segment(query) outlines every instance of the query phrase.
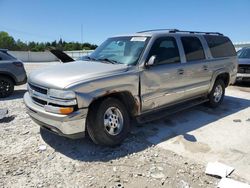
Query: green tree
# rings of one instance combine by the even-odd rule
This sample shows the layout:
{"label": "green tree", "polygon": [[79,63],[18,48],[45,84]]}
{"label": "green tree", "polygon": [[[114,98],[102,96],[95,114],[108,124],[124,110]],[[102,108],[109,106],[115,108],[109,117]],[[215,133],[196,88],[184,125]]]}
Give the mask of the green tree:
{"label": "green tree", "polygon": [[22,42],[19,38],[16,42],[13,37],[12,37],[6,32],[2,32],[4,31],[0,32],[0,48],[5,48],[10,50],[27,51],[27,50],[34,51],[43,51],[52,48],[56,48],[56,49],[69,51],[76,50],[91,50],[96,48],[97,46],[98,45],[87,43],[71,42],[66,42],[64,41],[60,38],[58,42],[56,40],[51,42],[44,42],[46,43],[41,42],[37,42],[31,41],[33,42],[26,43]]}
{"label": "green tree", "polygon": [[13,49],[15,46],[15,39],[14,41],[13,37],[9,36],[10,35],[6,32],[0,32],[0,48]]}

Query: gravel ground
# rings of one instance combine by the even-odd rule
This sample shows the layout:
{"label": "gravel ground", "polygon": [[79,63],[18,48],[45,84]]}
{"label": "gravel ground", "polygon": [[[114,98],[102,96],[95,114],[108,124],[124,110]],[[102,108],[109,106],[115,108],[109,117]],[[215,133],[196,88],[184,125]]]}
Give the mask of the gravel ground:
{"label": "gravel ground", "polygon": [[[176,154],[156,147],[146,141],[146,137],[153,134],[157,130],[152,130],[149,126],[146,130],[139,127],[135,127],[129,137],[121,146],[113,148],[100,147],[93,144],[88,138],[72,140],[55,135],[41,129],[29,117],[26,113],[22,98],[25,91],[22,87],[18,87],[12,97],[0,102],[0,108],[5,107],[9,108],[9,114],[7,118],[0,121],[0,186],[3,187],[101,187],[161,187],[205,187],[214,187],[218,180],[204,174],[205,167],[195,163]],[[46,146],[45,151],[38,147]]]}
{"label": "gravel ground", "polygon": [[[89,138],[74,140],[61,137],[40,129],[29,117],[26,113],[22,98],[26,89],[25,85],[16,88],[14,95],[6,99],[0,101],[0,108],[8,107],[9,111],[8,117],[0,121],[0,187],[178,187],[182,188],[195,187],[216,187],[219,179],[204,174],[205,166],[166,150],[160,148],[153,145],[146,140],[147,137],[156,134],[157,130],[146,124],[143,128],[139,126],[135,126],[129,136],[121,146],[113,148],[101,147],[92,143]],[[26,67],[28,71],[35,68],[31,64]]]}

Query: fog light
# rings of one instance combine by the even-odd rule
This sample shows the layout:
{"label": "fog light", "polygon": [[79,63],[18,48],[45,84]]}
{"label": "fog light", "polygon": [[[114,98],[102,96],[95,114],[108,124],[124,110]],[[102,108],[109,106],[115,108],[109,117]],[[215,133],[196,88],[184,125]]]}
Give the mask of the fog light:
{"label": "fog light", "polygon": [[71,113],[75,110],[74,109],[73,107],[56,107],[49,105],[45,105],[44,107],[45,111],[54,113],[66,115]]}

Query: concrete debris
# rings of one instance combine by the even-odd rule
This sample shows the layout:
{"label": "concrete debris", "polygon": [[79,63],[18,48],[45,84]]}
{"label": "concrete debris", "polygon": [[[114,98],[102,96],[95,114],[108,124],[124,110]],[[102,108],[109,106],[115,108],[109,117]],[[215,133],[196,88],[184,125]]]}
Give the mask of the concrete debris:
{"label": "concrete debris", "polygon": [[233,180],[229,178],[222,178],[217,187],[220,188],[250,188],[250,185],[240,182]]}
{"label": "concrete debris", "polygon": [[219,162],[209,162],[207,165],[205,173],[209,175],[211,175],[218,176],[223,178],[228,176],[229,175],[233,172],[234,168],[226,165]]}
{"label": "concrete debris", "polygon": [[6,117],[8,113],[8,109],[6,108],[4,109],[0,109],[0,120]]}
{"label": "concrete debris", "polygon": [[235,119],[232,121],[238,123],[242,122],[240,119]]}
{"label": "concrete debris", "polygon": [[29,131],[24,131],[24,132],[19,135],[25,135],[29,133]]}
{"label": "concrete debris", "polygon": [[124,188],[123,184],[119,183],[114,187],[117,188]]}
{"label": "concrete debris", "polygon": [[155,173],[151,173],[151,177],[156,179],[160,179],[165,178],[165,175],[161,172],[157,173],[156,171]]}
{"label": "concrete debris", "polygon": [[182,181],[181,179],[179,188],[190,188],[189,184],[183,180]]}
{"label": "concrete debris", "polygon": [[46,149],[46,145],[42,145],[40,146],[39,147],[40,152],[41,151],[45,151]]}

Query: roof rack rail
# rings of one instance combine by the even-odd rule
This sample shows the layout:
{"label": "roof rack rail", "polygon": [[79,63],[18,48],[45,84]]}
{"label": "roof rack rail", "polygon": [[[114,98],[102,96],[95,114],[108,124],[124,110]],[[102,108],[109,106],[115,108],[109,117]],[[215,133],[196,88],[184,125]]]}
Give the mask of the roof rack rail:
{"label": "roof rack rail", "polygon": [[198,34],[205,34],[210,35],[208,34],[218,35],[222,35],[223,37],[223,34],[218,32],[209,32],[193,31],[184,31],[176,29],[155,29],[151,30],[148,30],[136,32],[139,33],[151,32],[156,31],[168,31],[170,33],[176,33],[178,32],[183,33]]}
{"label": "roof rack rail", "polygon": [[147,30],[136,32],[138,33],[142,33],[156,31],[167,31],[169,32],[172,31],[170,32],[179,31],[178,29],[153,29],[151,30]]}
{"label": "roof rack rail", "polygon": [[184,33],[199,34],[207,34],[207,35],[211,34],[220,35],[224,35],[222,33],[216,32],[208,32],[194,31],[185,31],[179,30],[177,31],[170,31],[170,33],[174,33],[179,32]]}

